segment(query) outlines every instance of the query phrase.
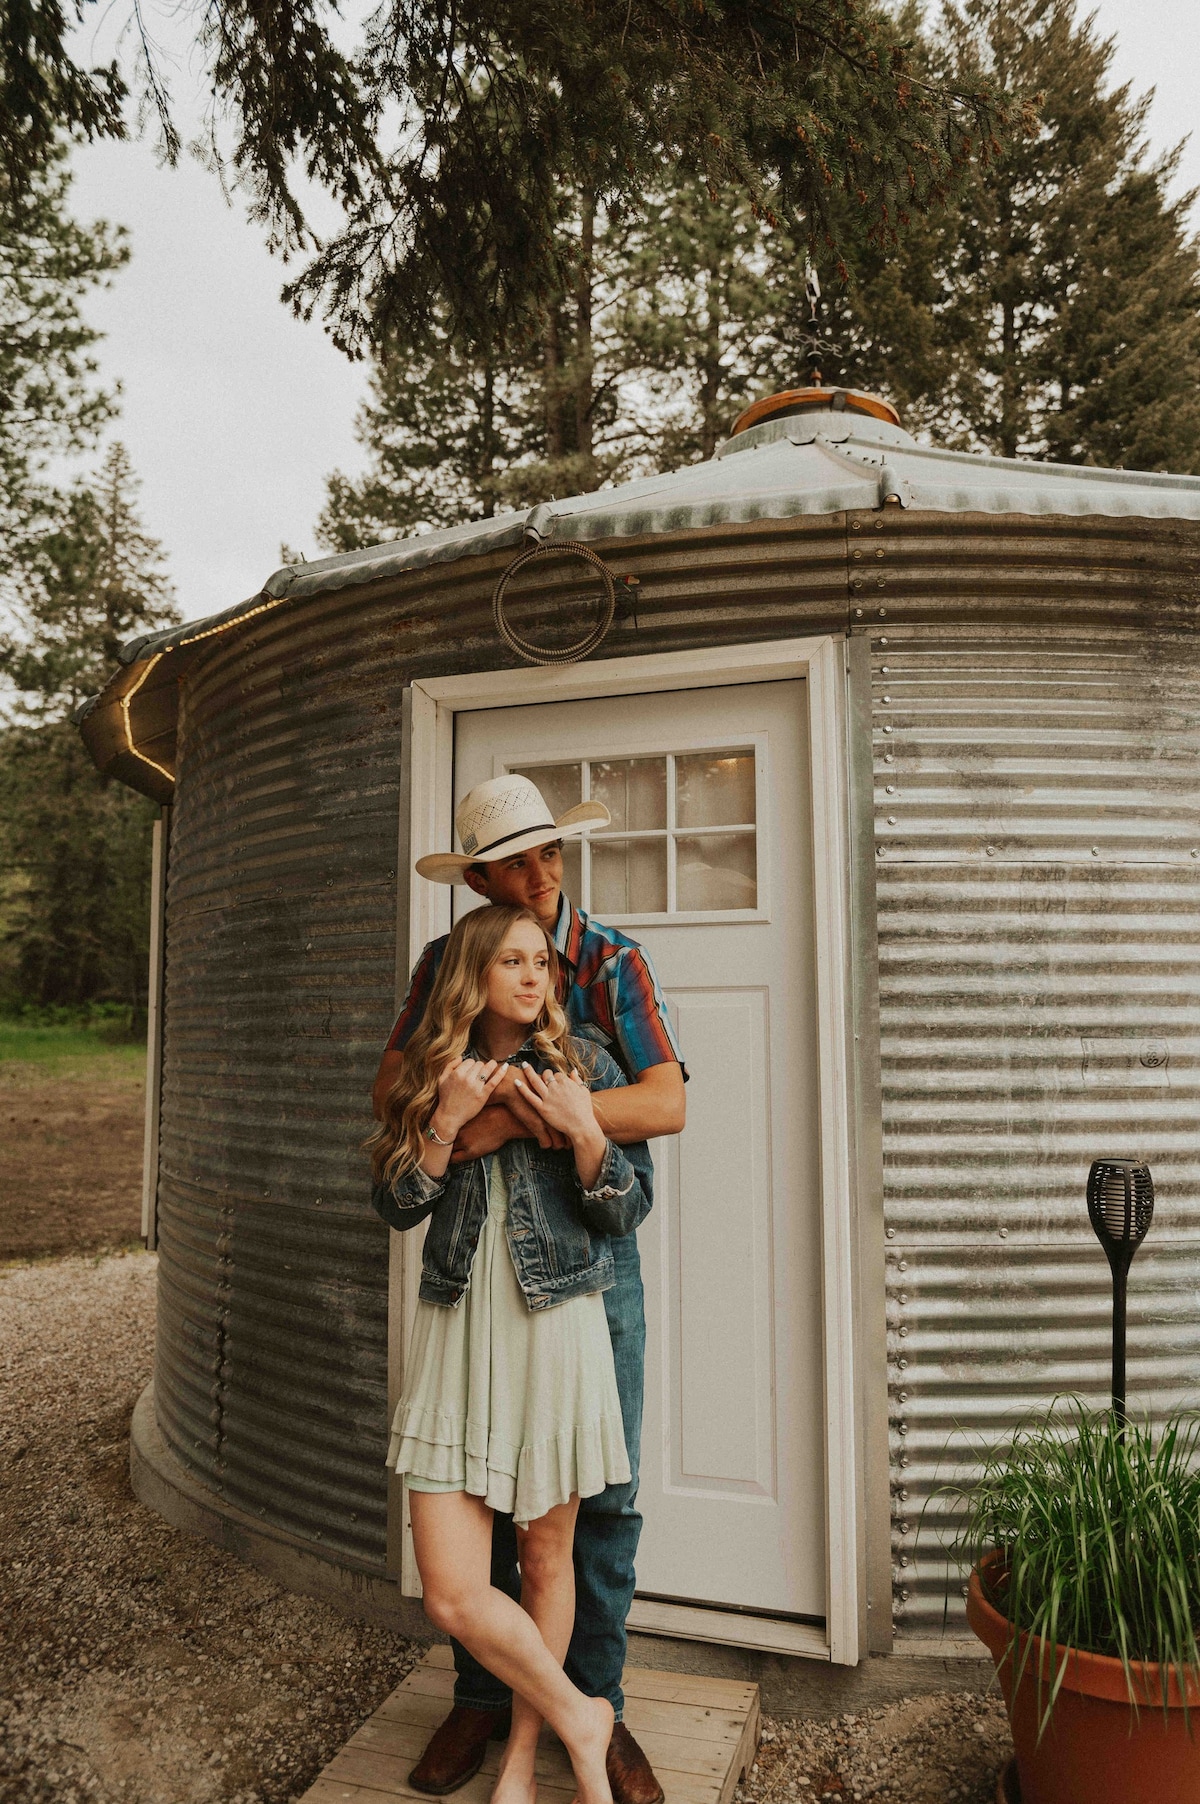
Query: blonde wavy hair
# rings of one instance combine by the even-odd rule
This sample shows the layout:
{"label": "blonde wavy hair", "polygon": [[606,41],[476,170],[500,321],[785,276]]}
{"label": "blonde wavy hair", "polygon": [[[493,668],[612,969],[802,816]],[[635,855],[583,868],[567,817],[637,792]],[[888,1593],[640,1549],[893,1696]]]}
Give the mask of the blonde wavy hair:
{"label": "blonde wavy hair", "polygon": [[467,1051],[474,1023],[486,1006],[488,973],[514,924],[527,919],[544,933],[549,960],[547,993],[544,1007],[530,1030],[534,1048],[542,1064],[587,1077],[587,1067],[571,1046],[569,1023],[556,994],[559,961],[554,942],[530,909],[508,905],[492,905],[474,910],[458,921],[450,935],[424,1015],[405,1049],[400,1073],[384,1099],[381,1120],[363,1145],[370,1152],[373,1181],[391,1183],[420,1162],[424,1145],[423,1131],[437,1105],[439,1075],[447,1063]]}

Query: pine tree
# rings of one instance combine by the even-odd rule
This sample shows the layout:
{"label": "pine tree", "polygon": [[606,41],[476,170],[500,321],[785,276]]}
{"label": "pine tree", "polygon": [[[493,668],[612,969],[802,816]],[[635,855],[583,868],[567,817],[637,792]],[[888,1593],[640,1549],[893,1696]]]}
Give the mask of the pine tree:
{"label": "pine tree", "polygon": [[78,481],[60,501],[59,517],[25,553],[23,605],[0,637],[0,672],[11,686],[7,725],[0,729],[0,895],[4,928],[0,948],[0,1000],[76,1004],[99,997],[125,1000],[135,1019],[144,1012],[152,803],[95,772],[70,715],[74,707],[107,677],[118,645],[136,631],[178,620],[157,543],[146,535],[136,513],[136,485],[126,452],[112,445],[93,484]]}
{"label": "pine tree", "polygon": [[38,539],[57,506],[45,476],[51,460],[91,449],[115,409],[115,396],[98,385],[92,348],[100,336],[84,319],[84,300],[128,260],[125,234],[105,224],[80,225],[69,213],[69,175],[61,146],[18,197],[7,192],[0,180],[0,603],[19,569],[25,549]]}
{"label": "pine tree", "polygon": [[[296,173],[317,181],[343,210],[346,228],[328,238],[286,294],[301,308],[320,308],[343,343],[415,341],[445,306],[476,349],[523,319],[529,304],[568,286],[557,229],[560,186],[588,191],[610,216],[633,209],[664,168],[678,168],[729,200],[743,200],[818,237],[836,229],[835,197],[846,196],[882,238],[893,233],[898,209],[937,206],[977,155],[986,154],[1008,109],[990,90],[966,89],[921,74],[887,5],[874,0],[779,0],[753,7],[693,3],[664,7],[655,0],[557,0],[550,6],[507,0],[387,0],[367,16],[362,43],[350,51],[336,9],[308,0],[282,7],[251,0],[215,0],[199,12],[196,60],[212,96],[211,161],[227,164],[279,249],[316,248]],[[0,167],[15,194],[41,166],[58,131],[124,135],[122,71],[83,68],[72,57],[71,10],[54,1],[0,0]],[[157,112],[168,157],[179,152],[166,79],[138,12],[127,8],[144,101]]]}
{"label": "pine tree", "polygon": [[[941,218],[921,221],[890,264],[869,253],[872,272],[850,302],[850,371],[867,370],[912,403],[911,418],[944,442],[1001,453],[1136,467],[1200,469],[1200,259],[1185,222],[1192,196],[1172,201],[1167,192],[1178,157],[1147,163],[1143,128],[1149,97],[1136,102],[1127,88],[1108,85],[1114,48],[1070,0],[969,0],[945,7],[929,53],[937,67],[956,80],[991,78],[1040,101],[1037,133],[1011,139],[985,178],[974,179]],[[896,325],[913,357],[899,357],[887,338]],[[904,302],[889,308],[878,287],[896,284]]]}
{"label": "pine tree", "polygon": [[15,717],[42,721],[63,719],[107,680],[120,647],[136,631],[173,622],[178,618],[158,543],[143,531],[136,508],[138,486],[124,445],[113,442],[93,482],[78,481],[57,502],[58,518],[26,552],[23,594],[9,605],[9,624],[0,635],[0,670],[17,693]]}

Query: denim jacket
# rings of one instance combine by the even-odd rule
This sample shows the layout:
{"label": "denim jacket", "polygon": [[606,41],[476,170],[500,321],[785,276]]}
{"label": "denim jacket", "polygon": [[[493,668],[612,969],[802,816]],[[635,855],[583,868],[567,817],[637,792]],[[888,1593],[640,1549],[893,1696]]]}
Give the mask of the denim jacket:
{"label": "denim jacket", "polygon": [[[632,1234],[652,1207],[652,1163],[645,1141],[621,1147],[608,1140],[595,1187],[584,1191],[576,1172],[572,1150],[542,1149],[534,1139],[508,1141],[497,1153],[509,1191],[507,1237],[518,1279],[530,1309],[546,1308],[576,1296],[609,1289],[616,1279],[610,1237]],[[404,1231],[431,1217],[424,1245],[420,1298],[436,1304],[456,1306],[466,1290],[487,1211],[486,1160],[481,1158],[450,1165],[440,1179],[433,1179],[417,1166],[390,1184],[381,1183],[373,1189],[372,1204],[388,1226]],[[572,1047],[588,1068],[592,1091],[619,1087],[628,1081],[612,1057],[594,1044],[573,1038]],[[520,1055],[538,1063],[531,1050]]]}

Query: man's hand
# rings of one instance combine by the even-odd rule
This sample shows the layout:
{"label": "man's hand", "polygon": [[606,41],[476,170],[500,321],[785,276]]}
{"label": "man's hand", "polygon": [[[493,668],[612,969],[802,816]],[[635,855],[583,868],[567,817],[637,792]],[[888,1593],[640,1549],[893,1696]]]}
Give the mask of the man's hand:
{"label": "man's hand", "polygon": [[505,1066],[503,1077],[491,1100],[504,1104],[515,1119],[522,1124],[522,1133],[518,1137],[533,1137],[545,1149],[564,1149],[569,1143],[567,1137],[551,1127],[520,1089],[520,1073],[515,1066]]}
{"label": "man's hand", "polygon": [[507,1106],[492,1102],[462,1128],[456,1138],[449,1163],[454,1164],[489,1155],[510,1141],[529,1137],[528,1131]]}

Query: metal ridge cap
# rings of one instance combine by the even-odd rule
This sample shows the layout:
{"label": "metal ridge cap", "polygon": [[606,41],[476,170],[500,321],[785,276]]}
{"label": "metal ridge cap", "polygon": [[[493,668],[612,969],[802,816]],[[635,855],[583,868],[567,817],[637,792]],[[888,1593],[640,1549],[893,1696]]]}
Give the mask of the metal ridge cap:
{"label": "metal ridge cap", "polygon": [[[952,463],[984,471],[1001,470],[1019,472],[1026,476],[1044,474],[1057,481],[1094,482],[1121,486],[1144,485],[1184,491],[1200,490],[1200,474],[1113,469],[1106,466],[1078,465],[1028,458],[1005,458],[986,453],[954,450],[937,446],[922,445],[915,442],[893,447],[897,457]],[[852,435],[847,442],[878,450],[877,441]]]}

